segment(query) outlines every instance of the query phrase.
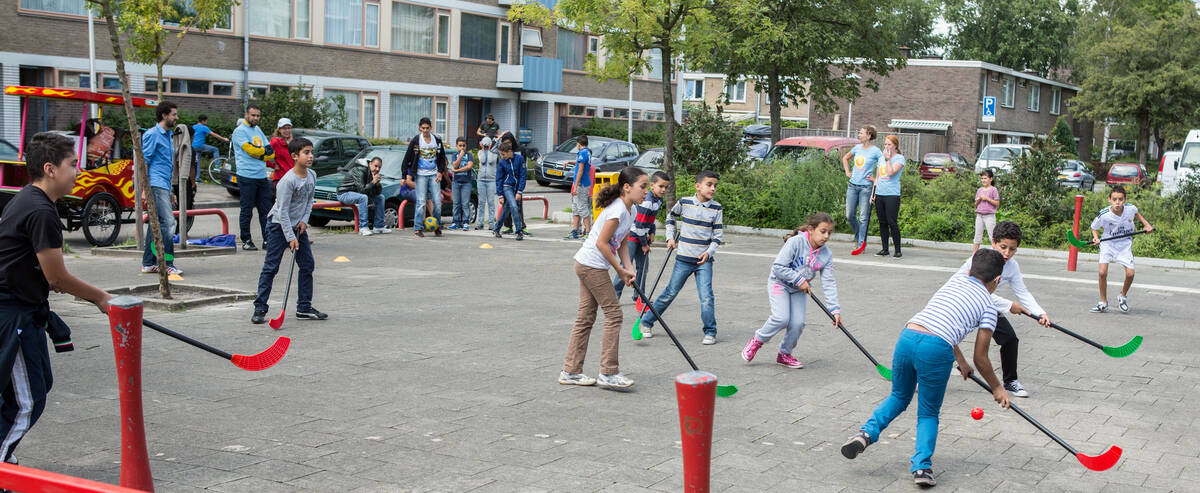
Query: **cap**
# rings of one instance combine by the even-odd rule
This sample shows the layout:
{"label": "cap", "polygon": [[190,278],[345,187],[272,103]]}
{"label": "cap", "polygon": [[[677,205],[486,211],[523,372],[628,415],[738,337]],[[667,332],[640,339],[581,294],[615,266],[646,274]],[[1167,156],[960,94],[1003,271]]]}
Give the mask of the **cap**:
{"label": "cap", "polygon": [[480,140],[480,146],[485,148],[490,146],[492,145],[492,141],[489,137],[485,137]]}
{"label": "cap", "polygon": [[280,118],[277,123],[276,127],[279,128],[286,126],[293,126],[292,121],[288,118],[284,117],[286,118]]}

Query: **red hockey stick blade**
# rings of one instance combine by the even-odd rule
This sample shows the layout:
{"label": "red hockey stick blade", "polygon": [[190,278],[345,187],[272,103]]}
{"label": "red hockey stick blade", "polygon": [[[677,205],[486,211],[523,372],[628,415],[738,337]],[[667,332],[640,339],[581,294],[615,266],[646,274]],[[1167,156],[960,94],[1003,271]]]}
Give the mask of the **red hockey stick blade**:
{"label": "red hockey stick blade", "polygon": [[862,254],[864,250],[865,250],[867,245],[866,241],[863,241],[860,246],[852,251],[851,254],[856,256]]}
{"label": "red hockey stick blade", "polygon": [[278,317],[271,319],[269,322],[270,327],[276,330],[280,329],[284,321],[286,313],[286,308],[281,310],[281,312]]}
{"label": "red hockey stick blade", "polygon": [[1119,460],[1122,454],[1122,449],[1116,445],[1108,447],[1110,448],[1098,456],[1089,456],[1081,452],[1076,454],[1078,461],[1085,467],[1091,470],[1102,471],[1109,469]]}
{"label": "red hockey stick blade", "polygon": [[290,344],[290,338],[286,337],[279,337],[272,346],[257,354],[251,355],[245,355],[235,354],[231,356],[232,363],[240,368],[250,371],[260,371],[271,367],[280,361],[285,355]]}

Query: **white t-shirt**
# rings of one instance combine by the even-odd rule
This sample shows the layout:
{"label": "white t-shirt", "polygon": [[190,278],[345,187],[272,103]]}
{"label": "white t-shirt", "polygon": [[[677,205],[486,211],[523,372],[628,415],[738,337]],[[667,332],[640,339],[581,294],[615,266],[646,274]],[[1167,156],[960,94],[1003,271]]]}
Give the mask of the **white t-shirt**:
{"label": "white t-shirt", "polygon": [[419,133],[416,137],[419,143],[418,150],[418,176],[431,176],[437,174],[437,165],[436,160],[438,149],[437,140],[431,133],[428,143]]}
{"label": "white t-shirt", "polygon": [[597,243],[600,233],[607,221],[614,218],[618,220],[618,224],[607,246],[616,255],[621,242],[626,238],[634,223],[634,216],[619,197],[606,207],[602,211],[596,218],[590,231],[583,245],[575,254],[574,259],[581,264],[594,268],[607,270],[610,265],[599,249]]}
{"label": "white t-shirt", "polygon": [[[1091,223],[1090,228],[1094,230],[1103,230],[1101,239],[1132,233],[1137,230],[1135,220],[1138,210],[1136,206],[1126,203],[1120,215],[1115,214],[1111,207],[1107,207],[1101,210],[1099,214]],[[1132,245],[1132,236],[1113,240],[1107,240],[1100,243],[1100,253],[1115,253],[1130,250]]]}

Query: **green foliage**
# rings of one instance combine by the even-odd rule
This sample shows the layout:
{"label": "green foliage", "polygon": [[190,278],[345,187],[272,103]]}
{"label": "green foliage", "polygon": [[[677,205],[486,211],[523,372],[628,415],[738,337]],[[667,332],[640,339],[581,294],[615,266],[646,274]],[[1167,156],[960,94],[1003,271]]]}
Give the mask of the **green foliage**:
{"label": "green foliage", "polygon": [[1066,119],[1066,116],[1060,116],[1057,120],[1054,128],[1051,133],[1051,139],[1057,143],[1058,147],[1064,156],[1077,157],[1077,150],[1076,142],[1069,124]]}
{"label": "green foliage", "polygon": [[1200,219],[1200,176],[1192,174],[1178,183],[1178,191],[1170,197],[1170,202],[1175,213],[1179,215],[1189,217],[1195,219]]}
{"label": "green foliage", "polygon": [[627,135],[626,128],[619,125],[613,122],[593,117],[584,125],[572,129],[572,136],[586,135],[604,137],[624,140]]}
{"label": "green foliage", "polygon": [[[236,127],[238,116],[233,115],[204,112],[208,119],[207,125],[216,133],[229,138]],[[128,146],[131,142],[127,133],[128,121],[123,111],[109,110],[102,112],[101,124],[117,129],[122,136],[123,146]],[[139,109],[135,111],[136,124],[142,129],[146,129],[156,124],[154,109]],[[189,125],[195,124],[200,112],[190,109],[182,108],[178,110],[179,116],[178,123]],[[226,145],[209,140],[209,143],[217,146],[224,154]],[[79,125],[76,121],[69,130],[78,131]]]}
{"label": "green foliage", "polygon": [[892,13],[888,18],[891,23],[891,29],[895,31],[897,37],[896,42],[898,46],[904,46],[910,48],[912,57],[919,57],[940,53],[940,48],[947,41],[944,36],[934,34],[934,23],[941,14],[942,6],[940,0],[894,0],[893,4]]}
{"label": "green foliage", "polygon": [[[722,204],[726,223],[758,227],[792,229],[803,224],[809,215],[821,211],[828,212],[838,219],[840,229],[845,227],[840,218],[844,209],[846,178],[837,159],[815,155],[811,155],[800,159],[781,159],[762,162],[753,167],[743,166],[722,174],[716,197]],[[681,196],[684,188],[691,189],[693,181],[680,178]]]}
{"label": "green foliage", "polygon": [[1057,186],[1057,168],[1063,157],[1056,142],[1048,139],[1036,139],[1028,152],[1012,160],[1012,174],[1005,179],[1008,202],[1031,213],[1035,218],[1048,220],[1062,215],[1061,199],[1064,195],[1062,189]]}
{"label": "green foliage", "polygon": [[705,168],[721,174],[735,167],[743,161],[745,154],[741,129],[726,120],[718,113],[705,105],[691,109],[676,135],[676,155],[675,172],[677,176],[690,176]]}
{"label": "green foliage", "polygon": [[261,98],[254,99],[254,103],[260,107],[263,116],[259,127],[267,134],[273,132],[278,118],[287,116],[292,121],[295,128],[327,129],[344,128],[348,125],[348,118],[345,109],[345,100],[341,95],[330,98],[317,98],[312,95],[311,87],[300,85],[287,91],[279,90],[271,91]]}
{"label": "green foliage", "polygon": [[392,145],[407,145],[409,142],[403,140],[391,138],[368,138],[368,142],[373,146]]}
{"label": "green foliage", "polygon": [[[118,25],[127,38],[127,59],[131,61],[156,66],[158,76],[162,76],[162,69],[179,48],[186,33],[192,28],[203,32],[219,26],[231,27],[230,13],[237,0],[150,0],[122,1],[112,0],[116,11]],[[163,87],[159,84],[156,99],[162,99]],[[168,29],[170,25],[177,29]]]}
{"label": "green foliage", "polygon": [[943,17],[952,27],[947,55],[953,59],[979,60],[1018,70],[1031,69],[1044,78],[1053,70],[1066,65],[1068,41],[1074,32],[1079,11],[1079,2],[1075,0],[1016,0],[998,1],[976,0],[946,0]]}
{"label": "green foliage", "polygon": [[644,151],[650,148],[657,147],[663,147],[665,143],[665,125],[658,124],[649,130],[637,131],[633,132],[633,143],[638,146],[639,150]]}

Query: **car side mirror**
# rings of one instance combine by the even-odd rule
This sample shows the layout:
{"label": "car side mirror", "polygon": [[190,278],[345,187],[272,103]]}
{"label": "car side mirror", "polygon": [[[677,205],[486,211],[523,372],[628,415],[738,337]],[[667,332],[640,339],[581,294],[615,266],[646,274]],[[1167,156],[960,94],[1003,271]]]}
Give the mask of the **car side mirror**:
{"label": "car side mirror", "polygon": [[1177,170],[1179,169],[1180,161],[1180,159],[1176,159],[1174,163],[1174,169]]}

